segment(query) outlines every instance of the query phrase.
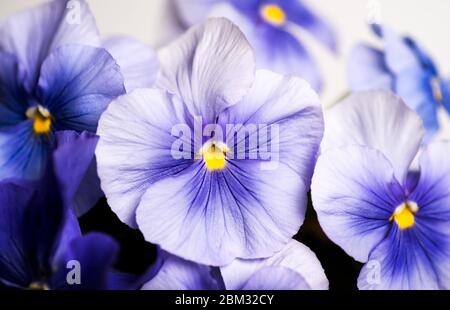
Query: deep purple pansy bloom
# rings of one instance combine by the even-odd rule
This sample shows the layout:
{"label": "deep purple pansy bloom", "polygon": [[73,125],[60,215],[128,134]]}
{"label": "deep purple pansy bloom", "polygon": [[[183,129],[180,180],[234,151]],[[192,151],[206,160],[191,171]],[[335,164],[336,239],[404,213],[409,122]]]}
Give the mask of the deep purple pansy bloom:
{"label": "deep purple pansy bloom", "polygon": [[390,28],[386,26],[374,25],[372,28],[377,36],[383,39],[385,45],[383,50],[363,44],[356,45],[350,53],[347,68],[350,89],[354,92],[372,90],[391,90],[402,98],[409,107],[417,112],[423,120],[426,131],[425,142],[429,140],[439,130],[438,113],[439,108],[443,107],[450,113],[450,81],[442,78],[433,60],[423,48],[410,37],[400,37]]}
{"label": "deep purple pansy bloom", "polygon": [[359,289],[450,289],[450,159],[450,142],[443,142],[427,145],[420,154],[418,166],[415,162],[425,131],[420,117],[398,97],[387,91],[371,91],[353,95],[329,111],[325,116],[326,126],[322,153],[319,157],[312,183],[312,199],[321,225],[328,236],[356,260],[366,263],[359,276],[358,285]]}
{"label": "deep purple pansy bloom", "polygon": [[302,34],[300,30],[305,30],[331,51],[336,52],[337,46],[335,34],[332,28],[320,18],[301,0],[176,0],[179,15],[183,23],[189,26],[202,22],[207,16],[226,17],[239,26],[249,40],[256,52],[257,68],[268,69],[281,74],[294,74],[300,76],[308,81],[316,91],[320,91],[322,84],[320,72],[314,60],[305,48],[300,39]]}
{"label": "deep purple pansy bloom", "polygon": [[328,281],[322,268],[314,253],[309,248],[292,239],[284,249],[270,258],[253,260],[236,260],[224,267],[210,267],[187,261],[169,254],[164,255],[163,263],[159,273],[142,288],[148,290],[216,290],[220,289],[235,290],[324,290],[328,289]]}
{"label": "deep purple pansy bloom", "polygon": [[[0,180],[11,178],[37,179],[41,177],[53,145],[55,133],[64,130],[71,130],[77,132],[87,131],[95,133],[100,115],[114,98],[125,93],[125,87],[130,90],[138,86],[151,86],[156,74],[157,63],[155,54],[147,47],[130,39],[108,39],[104,44],[116,58],[116,61],[107,50],[103,48],[94,18],[84,0],[77,1],[55,0],[17,14],[9,18],[0,25]],[[78,216],[94,204],[101,194],[94,160],[77,196],[75,206]],[[124,48],[129,48],[133,55],[132,60],[123,52]]]}
{"label": "deep purple pansy bloom", "polygon": [[[267,71],[256,71],[252,49],[237,26],[220,17],[193,28],[172,44],[162,49],[159,55],[161,67],[157,83],[159,89],[140,89],[121,97],[113,102],[101,117],[98,130],[100,141],[96,152],[102,187],[112,209],[122,221],[134,227],[139,226],[147,241],[160,245],[162,249],[185,259],[209,265],[224,265],[236,258],[258,258],[270,256],[282,249],[300,227],[304,218],[308,190],[323,129],[322,111],[317,95],[305,81],[295,77],[286,77]],[[183,139],[183,157],[173,156],[174,146]],[[275,156],[252,158],[246,155],[260,154],[267,149]],[[175,130],[180,124],[187,128],[188,133]],[[227,139],[218,135],[219,131],[227,134]],[[256,134],[261,140],[249,141]],[[228,125],[234,126],[233,130],[228,131]],[[245,155],[240,158],[233,155]]]}
{"label": "deep purple pansy bloom", "polygon": [[[116,272],[112,269],[118,252],[118,245],[111,237],[98,233],[92,233],[82,236],[78,223],[71,206],[76,190],[94,155],[94,150],[97,143],[97,137],[87,133],[78,134],[73,132],[67,131],[56,133],[57,147],[50,159],[49,168],[41,179],[37,181],[13,180],[0,181],[0,199],[1,203],[0,214],[0,283],[7,286],[26,289],[137,289],[155,274],[159,267],[158,262],[148,270],[143,277]],[[68,275],[73,268],[78,268],[79,274],[73,277]]]}

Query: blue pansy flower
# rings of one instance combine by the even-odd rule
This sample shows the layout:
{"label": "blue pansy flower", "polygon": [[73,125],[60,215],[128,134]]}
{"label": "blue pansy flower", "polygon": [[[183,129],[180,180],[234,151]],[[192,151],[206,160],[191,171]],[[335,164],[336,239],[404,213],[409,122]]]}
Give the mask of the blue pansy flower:
{"label": "blue pansy flower", "polygon": [[[62,130],[85,131],[95,132],[100,115],[111,101],[118,96],[137,87],[151,86],[156,76],[157,66],[156,56],[151,49],[131,39],[117,38],[107,39],[103,44],[109,51],[103,48],[93,16],[85,0],[75,1],[56,0],[17,14],[9,18],[0,25],[0,179],[13,178],[37,179],[42,175],[54,140],[54,134]],[[96,171],[95,161],[93,161],[77,195],[75,208],[79,216],[102,196]],[[132,60],[123,50],[128,49],[133,55]]]}
{"label": "blue pansy flower", "polygon": [[[71,206],[77,188],[93,157],[97,141],[97,137],[87,133],[77,134],[73,132],[59,132],[56,138],[58,146],[51,157],[49,169],[39,181],[11,180],[0,181],[0,249],[0,284],[25,289],[128,289],[137,288],[153,276],[159,268],[158,262],[141,277],[117,272],[112,269],[118,252],[118,245],[112,238],[100,233],[92,233],[82,236],[78,223]],[[79,275],[68,275],[73,268],[78,268]]]}
{"label": "blue pansy flower", "polygon": [[235,260],[230,264],[220,268],[207,266],[184,260],[175,256],[165,253],[160,271],[156,276],[142,287],[146,290],[216,290],[220,289],[235,290],[324,290],[328,289],[328,281],[319,261],[311,249],[292,239],[284,249],[270,258],[253,260]]}
{"label": "blue pansy flower", "polygon": [[208,16],[225,17],[237,24],[245,34],[256,51],[256,60],[258,68],[271,70],[281,74],[294,74],[305,78],[318,92],[321,88],[322,80],[319,70],[314,60],[307,51],[299,38],[303,34],[298,32],[303,29],[310,33],[313,37],[334,53],[337,49],[336,37],[332,28],[320,18],[301,0],[176,0],[177,8],[182,21],[189,26],[196,24],[203,20]]}
{"label": "blue pansy flower", "polygon": [[[162,249],[185,259],[209,265],[222,265],[230,262],[235,258],[258,258],[271,256],[282,248],[298,230],[304,219],[308,190],[323,129],[322,111],[317,95],[305,81],[296,77],[286,77],[267,71],[255,71],[253,52],[245,37],[235,25],[220,17],[193,28],[172,44],[162,49],[159,55],[161,68],[157,83],[159,89],[140,89],[121,97],[113,102],[101,117],[98,130],[100,141],[96,151],[102,188],[112,209],[122,221],[134,227],[139,226],[147,241],[160,245]],[[181,158],[174,150],[182,141]],[[177,129],[180,125],[188,131],[181,134]],[[260,156],[265,150],[270,151],[270,157]],[[248,141],[256,135],[262,140]],[[227,133],[227,139],[218,132]],[[230,124],[235,131],[228,129]]]}
{"label": "blue pansy flower", "polygon": [[312,198],[320,224],[328,236],[356,260],[365,263],[358,280],[358,288],[363,289],[450,289],[450,178],[449,141],[430,144],[422,150],[416,165],[415,160],[425,132],[420,117],[398,97],[389,92],[381,91],[370,91],[353,95],[329,111],[325,116],[326,125],[322,153],[318,160],[312,184]]}
{"label": "blue pansy flower", "polygon": [[400,96],[406,104],[420,115],[427,131],[425,139],[427,142],[439,130],[438,113],[439,108],[443,107],[450,112],[450,81],[443,79],[432,59],[424,49],[410,37],[400,37],[390,28],[386,26],[375,25],[371,28],[384,42],[384,49],[382,50],[363,44],[359,44],[354,47],[349,56],[348,67],[348,77],[350,89],[354,91],[379,90],[391,90]]}

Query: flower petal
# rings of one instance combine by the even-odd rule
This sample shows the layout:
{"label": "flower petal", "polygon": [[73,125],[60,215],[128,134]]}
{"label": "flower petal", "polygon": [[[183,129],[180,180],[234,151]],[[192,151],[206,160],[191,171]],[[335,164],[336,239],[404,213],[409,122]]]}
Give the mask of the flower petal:
{"label": "flower petal", "polygon": [[85,132],[79,134],[72,131],[57,132],[57,143],[58,145],[53,155],[54,157],[54,168],[58,179],[60,192],[67,206],[73,206],[75,196],[84,177],[93,159],[96,146],[98,141],[98,137],[92,134]]}
{"label": "flower petal", "polygon": [[0,51],[0,128],[4,126],[15,125],[25,119],[28,106],[28,99],[22,83],[25,78],[25,73],[23,69],[19,64],[16,58],[11,54]]}
{"label": "flower petal", "polygon": [[[52,288],[66,290],[72,289],[85,290],[101,290],[108,289],[108,274],[116,260],[119,249],[117,242],[107,235],[99,233],[91,233],[79,237],[71,241],[63,258],[58,263],[57,271],[51,281]],[[66,281],[66,277],[69,271],[68,265],[72,261],[78,261],[80,269],[80,284],[70,284]]]}
{"label": "flower petal", "polygon": [[92,132],[96,131],[98,119],[109,103],[118,96],[125,93],[122,76],[119,67],[109,53],[105,49],[78,45],[71,45],[57,49],[47,58],[42,67],[39,83],[39,97],[48,108],[55,119],[55,130],[74,130],[80,132],[86,130]]}
{"label": "flower petal", "polygon": [[385,156],[378,151],[366,147],[356,146],[351,146],[327,151],[320,156],[318,160],[312,185],[312,194],[313,204],[317,213],[320,224],[329,238],[344,249],[349,255],[362,262],[366,262],[370,252],[386,235],[390,224],[389,220],[397,207],[403,203],[405,195],[404,191],[396,179],[391,165]]}
{"label": "flower petal", "polygon": [[399,74],[407,70],[420,70],[422,67],[420,60],[417,56],[414,50],[410,47],[405,39],[396,34],[394,30],[386,26],[381,27],[381,32],[385,43],[385,47],[386,63],[390,70],[396,74]]}
{"label": "flower petal", "polygon": [[119,98],[111,104],[102,116],[99,123],[98,133],[100,140],[96,151],[98,168],[102,188],[112,209],[122,221],[136,228],[135,211],[148,186],[160,179],[180,172],[193,163],[193,156],[185,160],[175,160],[172,156],[172,146],[177,138],[171,134],[174,126],[181,124],[188,124],[192,122],[186,119],[185,106],[176,98],[160,90],[140,89]]}
{"label": "flower petal", "polygon": [[[259,150],[279,150],[279,161],[287,165],[301,176],[304,184],[309,187],[315,163],[320,142],[323,135],[323,116],[318,96],[305,81],[295,77],[286,77],[264,70],[257,70],[255,81],[249,92],[242,102],[227,109],[219,117],[219,121],[225,129],[227,124],[242,124],[246,126],[237,132],[238,137],[250,125],[267,127],[278,126],[279,134],[279,142],[274,139],[266,143],[258,142]],[[229,148],[238,149],[240,141],[233,141],[237,145],[232,146],[230,142]],[[227,137],[234,139],[233,133],[227,133]],[[248,150],[256,152],[257,150]]]}
{"label": "flower petal", "polygon": [[354,145],[361,145],[377,149],[386,156],[394,169],[397,180],[401,183],[406,182],[406,176],[411,163],[418,151],[424,132],[422,121],[419,116],[408,108],[400,98],[387,91],[369,91],[352,95],[325,113],[325,133],[322,145],[323,150],[341,146]]}
{"label": "flower petal", "polygon": [[208,17],[211,7],[222,0],[175,0],[174,3],[177,10],[177,14],[184,26],[189,27],[200,23],[204,21]]}
{"label": "flower petal", "polygon": [[205,24],[194,27],[179,39],[161,50],[159,54],[161,69],[157,84],[161,88],[179,96],[188,107],[192,115],[203,116],[206,123],[213,123],[220,112],[227,107],[237,103],[247,92],[253,82],[255,64],[253,52],[245,37],[237,27],[228,20],[221,18],[209,19]]}
{"label": "flower petal", "polygon": [[268,69],[280,74],[300,76],[308,81],[316,91],[320,91],[322,82],[319,70],[315,62],[300,42],[295,36],[294,32],[287,28],[275,28],[259,21],[259,4],[255,3],[236,1],[231,4],[225,2],[213,6],[210,15],[217,17],[225,17],[238,25],[249,41],[255,52],[257,69]]}
{"label": "flower petal", "polygon": [[246,283],[242,286],[241,290],[309,290],[310,288],[303,278],[297,273],[290,269],[282,267],[264,267],[252,274]]}
{"label": "flower petal", "polygon": [[41,65],[45,59],[51,52],[60,47],[67,44],[81,44],[95,46],[100,46],[100,40],[98,30],[93,16],[86,1],[82,0],[76,1],[57,0],[59,1],[51,1],[34,8],[23,11],[10,17],[5,23],[0,26],[0,49],[10,53],[16,55],[19,63],[23,65],[27,73],[26,79],[24,83],[29,91],[33,88],[38,79]]}
{"label": "flower petal", "polygon": [[30,257],[28,257],[28,252],[23,250],[22,245],[22,241],[25,231],[21,221],[24,217],[25,206],[29,204],[32,199],[33,193],[27,183],[19,182],[6,182],[2,181],[0,184],[0,200],[2,203],[0,210],[0,245],[1,249],[0,258],[0,282],[6,285],[23,288],[28,286],[32,282],[33,274]]}
{"label": "flower petal", "polygon": [[49,137],[38,137],[34,135],[32,121],[23,121],[17,125],[5,127],[0,130],[0,180],[11,178],[37,179],[42,176],[46,166],[51,142]]}
{"label": "flower petal", "polygon": [[158,244],[165,250],[178,256],[207,265],[219,266],[229,263],[236,257],[247,258],[258,258],[271,256],[282,248],[298,230],[304,219],[306,200],[306,188],[299,175],[282,163],[272,170],[261,169],[260,162],[256,160],[229,161],[224,170],[209,172],[203,163],[199,162],[181,174],[158,181],[151,186],[142,198],[136,214],[137,222],[147,241]]}
{"label": "flower petal", "polygon": [[444,107],[447,111],[449,114],[450,112],[450,79],[448,79],[441,82],[441,89],[443,97],[443,98],[442,102]]}
{"label": "flower petal", "polygon": [[100,180],[97,171],[97,165],[95,157],[91,162],[85,175],[77,191],[73,205],[73,208],[77,217],[80,217],[89,211],[104,195],[102,190]]}
{"label": "flower petal", "polygon": [[[264,259],[247,260],[239,259],[234,260],[231,264],[220,268],[221,272],[226,288],[230,290],[243,289],[250,289],[249,287],[256,289],[265,289],[268,284],[271,289],[312,289],[317,290],[328,289],[328,282],[323,269],[314,253],[306,246],[292,239],[282,250],[271,257]],[[262,271],[267,270],[267,267],[277,268],[271,270],[271,275],[276,278],[271,280],[261,274]],[[301,283],[299,279],[287,274],[283,269],[287,269],[292,273],[296,274],[304,281]],[[289,288],[289,283],[284,282],[289,279],[293,281],[294,287]],[[264,280],[272,284],[263,283],[257,279]],[[277,278],[282,282],[273,281]],[[285,283],[288,287],[284,288]]]}
{"label": "flower petal", "polygon": [[163,265],[159,272],[154,278],[144,285],[142,289],[147,290],[214,290],[223,289],[222,280],[216,276],[212,270],[215,268],[184,260],[173,255],[166,253],[165,252]]}
{"label": "flower petal", "polygon": [[393,90],[393,79],[388,68],[386,66],[384,53],[379,50],[363,44],[357,44],[351,51],[348,58],[349,60],[347,64],[347,72],[350,89],[353,91],[382,90]]}
{"label": "flower petal", "polygon": [[316,39],[326,47],[335,53],[337,50],[337,44],[336,35],[332,27],[326,23],[323,19],[319,18],[312,10],[305,5],[303,1],[279,0],[281,6],[288,15],[288,20],[291,21],[305,29],[307,31]]}
{"label": "flower petal", "polygon": [[[422,289],[435,290],[441,289],[448,290],[450,287],[450,246],[448,230],[448,221],[445,223],[447,232],[445,233],[434,227],[435,223],[418,219],[414,227],[406,230],[399,230],[398,226],[393,226],[386,238],[371,252],[369,257],[371,264],[366,264],[361,271],[358,281],[358,288],[363,289],[400,290],[424,290]],[[444,228],[441,224],[438,228]]]}
{"label": "flower petal", "polygon": [[159,62],[156,53],[148,46],[134,39],[126,37],[111,37],[103,42],[103,47],[109,51],[120,67],[120,70],[123,75],[127,92],[129,92],[137,88],[148,88],[152,87],[156,80],[159,68]]}
{"label": "flower petal", "polygon": [[423,69],[417,70],[419,69],[411,69],[405,70],[401,73],[397,74],[395,81],[395,91],[405,102],[409,107],[417,112],[422,119],[425,129],[427,130],[425,138],[425,142],[428,142],[439,129],[439,124],[437,115],[439,106],[436,100],[433,88],[431,82],[434,77],[431,73]]}
{"label": "flower petal", "polygon": [[[418,183],[411,195],[411,199],[418,203],[420,209],[416,216],[423,217],[429,220],[441,221],[444,227],[448,226],[450,219],[450,163],[448,159],[448,155],[450,150],[450,142],[438,142],[427,145],[420,158],[420,178]],[[449,229],[446,228],[442,230],[450,233]]]}

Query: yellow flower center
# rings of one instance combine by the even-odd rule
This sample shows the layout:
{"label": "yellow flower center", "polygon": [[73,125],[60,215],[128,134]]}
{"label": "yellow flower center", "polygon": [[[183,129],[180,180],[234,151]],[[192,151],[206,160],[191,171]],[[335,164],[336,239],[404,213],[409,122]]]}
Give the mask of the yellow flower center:
{"label": "yellow flower center", "polygon": [[275,26],[280,26],[284,25],[287,19],[286,13],[284,11],[281,7],[275,4],[266,4],[261,7],[260,12],[261,17],[268,23],[271,24]]}
{"label": "yellow flower center", "polygon": [[207,142],[202,148],[201,155],[205,164],[208,169],[212,171],[216,170],[220,170],[224,168],[226,164],[226,152],[228,151],[228,147],[225,144],[216,142]]}
{"label": "yellow flower center", "polygon": [[51,128],[52,122],[52,117],[49,111],[44,107],[40,105],[36,105],[38,106],[30,107],[26,112],[26,114],[27,118],[33,120],[33,129],[34,133],[38,135],[47,134],[49,133]]}
{"label": "yellow flower center", "polygon": [[431,77],[430,83],[434,99],[435,100],[438,102],[442,102],[443,98],[443,96],[439,78],[435,77],[433,77],[432,79]]}
{"label": "yellow flower center", "polygon": [[390,219],[390,221],[395,220],[401,231],[402,230],[407,229],[413,226],[415,222],[415,218],[414,214],[418,212],[418,207],[417,203],[410,201],[408,201],[397,207]]}
{"label": "yellow flower center", "polygon": [[47,284],[40,282],[34,282],[30,284],[29,287],[30,290],[49,290],[49,288]]}

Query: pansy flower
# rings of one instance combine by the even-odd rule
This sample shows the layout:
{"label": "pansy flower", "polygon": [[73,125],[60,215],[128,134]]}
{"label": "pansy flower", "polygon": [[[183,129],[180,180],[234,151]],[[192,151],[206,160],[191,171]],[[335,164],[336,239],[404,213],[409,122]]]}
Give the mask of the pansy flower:
{"label": "pansy flower", "polygon": [[[286,77],[266,71],[256,71],[252,49],[239,29],[226,19],[218,18],[193,28],[178,40],[160,51],[161,70],[157,82],[159,89],[140,89],[119,98],[112,103],[101,117],[98,130],[100,141],[96,151],[102,188],[112,209],[122,221],[134,227],[139,226],[147,241],[160,245],[162,249],[185,259],[209,265],[224,265],[236,258],[258,258],[270,256],[283,248],[303,223],[309,185],[323,129],[322,113],[317,95],[306,82],[296,77]],[[180,127],[188,130],[180,133]]]}
{"label": "pansy flower", "polygon": [[218,290],[222,289],[233,290],[323,290],[328,289],[328,281],[318,259],[310,249],[297,241],[292,239],[284,249],[270,258],[253,260],[235,260],[231,264],[221,268],[205,266],[179,258],[175,256],[165,253],[160,271],[156,276],[142,287],[146,290]]}
{"label": "pansy flower", "polygon": [[354,91],[381,90],[391,90],[402,98],[410,108],[416,111],[421,117],[427,131],[425,139],[427,142],[439,130],[438,113],[439,108],[443,107],[450,113],[450,81],[443,79],[430,55],[417,43],[410,37],[400,37],[390,28],[386,26],[374,25],[372,28],[377,36],[383,39],[385,45],[383,50],[363,44],[359,44],[354,47],[349,56],[348,67],[348,77],[350,89]]}
{"label": "pansy flower", "polygon": [[363,289],[450,289],[450,177],[449,142],[430,144],[420,154],[418,168],[414,163],[425,131],[420,118],[414,111],[410,110],[402,100],[388,91],[371,91],[353,95],[329,111],[325,116],[326,126],[322,153],[318,160],[312,184],[312,200],[321,226],[329,237],[355,259],[365,263],[358,280],[358,288]]}
{"label": "pansy flower", "polygon": [[324,21],[320,18],[301,0],[252,0],[248,1],[236,0],[176,0],[178,12],[183,23],[189,26],[199,23],[208,16],[225,17],[237,24],[245,34],[256,51],[256,60],[258,68],[271,70],[281,74],[294,74],[306,79],[318,92],[321,88],[322,80],[318,67],[300,40],[301,30],[305,30],[332,52],[336,52],[337,46],[334,30]]}
{"label": "pansy flower", "polygon": [[[156,263],[142,277],[113,271],[113,265],[118,253],[118,245],[112,238],[100,233],[92,233],[82,236],[79,225],[71,207],[72,202],[78,186],[92,159],[98,138],[88,133],[77,134],[73,132],[59,132],[56,138],[58,145],[51,158],[49,168],[41,179],[37,181],[13,180],[0,181],[0,249],[0,284],[25,289],[126,289],[137,288],[150,279],[160,266]],[[70,275],[71,269],[80,274]]]}
{"label": "pansy flower", "polygon": [[[85,0],[75,1],[55,0],[22,12],[10,17],[0,25],[0,179],[14,178],[37,179],[41,177],[54,141],[54,134],[63,130],[95,132],[100,115],[112,100],[125,92],[124,79],[127,90],[143,86],[150,86],[156,76],[157,58],[150,49],[132,40],[108,39],[104,44],[110,52],[103,48],[93,16]],[[76,209],[80,215],[99,198],[99,184],[94,161],[77,197]],[[124,47],[134,54],[131,60],[123,54]],[[147,72],[145,78],[141,73],[143,69]],[[117,62],[109,53],[117,56]]]}

